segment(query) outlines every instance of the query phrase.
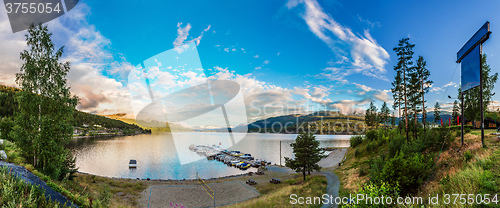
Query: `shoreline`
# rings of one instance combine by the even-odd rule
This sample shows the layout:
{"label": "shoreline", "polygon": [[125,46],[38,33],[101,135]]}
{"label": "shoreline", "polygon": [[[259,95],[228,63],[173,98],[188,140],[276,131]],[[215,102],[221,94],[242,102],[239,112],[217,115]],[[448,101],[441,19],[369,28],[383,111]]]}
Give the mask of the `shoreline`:
{"label": "shoreline", "polygon": [[[317,164],[323,164],[322,168],[330,168],[334,167],[334,168],[338,167],[338,164],[342,162],[344,159],[349,147],[327,147],[329,148],[333,148],[326,158],[324,158]],[[197,179],[169,179],[147,178],[131,178],[123,177],[103,176],[85,172],[77,171],[78,175],[79,174],[94,176],[101,177],[109,179],[119,179],[117,180],[123,179],[128,180],[126,179],[141,181],[145,181],[168,182],[190,182],[197,181]],[[238,174],[225,176],[208,178],[202,180],[209,181],[214,181],[235,178],[247,176],[250,176],[250,173],[241,173],[243,174]],[[282,172],[276,169],[290,169],[284,166],[274,165],[266,166],[266,170],[277,172]],[[252,170],[252,175],[255,174]]]}
{"label": "shoreline", "polygon": [[122,136],[132,136],[146,134],[148,133],[140,133],[138,134],[101,134],[95,135],[89,136],[91,135],[81,136],[72,136],[73,139],[87,138],[104,137]]}

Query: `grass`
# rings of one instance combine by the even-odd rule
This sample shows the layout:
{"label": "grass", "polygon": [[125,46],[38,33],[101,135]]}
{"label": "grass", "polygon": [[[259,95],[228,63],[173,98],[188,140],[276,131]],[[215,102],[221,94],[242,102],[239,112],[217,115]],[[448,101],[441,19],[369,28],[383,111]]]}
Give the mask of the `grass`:
{"label": "grass", "polygon": [[25,164],[25,160],[19,153],[20,151],[14,143],[5,141],[5,147],[8,158],[7,162],[11,162],[24,167],[44,181],[53,189],[61,193],[73,202],[81,207],[139,207],[138,200],[143,190],[149,186],[141,181],[129,179],[115,179],[84,174],[77,173],[75,178],[71,180],[55,181],[51,179],[37,170],[31,164]]}
{"label": "grass", "polygon": [[[472,130],[471,133],[465,135],[465,145],[461,147],[460,140],[460,134],[456,134],[456,139],[451,143],[449,148],[443,150],[439,157],[434,170],[430,178],[426,180],[419,190],[415,190],[414,196],[419,196],[423,197],[427,207],[469,207],[473,206],[486,207],[498,207],[499,204],[480,205],[460,204],[458,203],[445,205],[443,199],[443,194],[497,194],[500,199],[500,167],[497,162],[500,161],[500,140],[491,134],[497,130],[485,130],[485,138],[486,148],[482,148],[480,136],[480,130]],[[380,146],[371,151],[367,151],[368,142],[364,142],[358,146],[349,150],[344,165],[334,171],[339,177],[341,184],[339,195],[342,197],[353,193],[358,190],[363,184],[369,180],[367,176],[362,173],[364,169],[369,169],[368,162],[371,158],[377,157],[382,152],[388,151],[386,145]],[[427,196],[434,196],[438,193],[440,197],[439,205],[428,205]],[[409,205],[399,207],[418,207]],[[355,156],[356,150],[358,150],[357,156]]]}
{"label": "grass", "polygon": [[21,179],[17,178],[10,174],[10,170],[5,167],[0,168],[0,207],[24,207],[33,208],[42,207],[40,208],[49,207],[63,207],[58,203],[50,202],[52,201],[47,202],[44,193],[44,191],[37,186],[34,186],[26,183]]}
{"label": "grass", "polygon": [[[279,184],[268,184],[257,189],[262,195],[256,198],[246,201],[228,206],[229,207],[245,207],[249,208],[272,207],[293,207],[298,206],[291,204],[291,200],[290,195],[295,194],[299,197],[320,197],[326,193],[327,180],[324,176],[320,175],[315,175],[306,177],[306,181],[303,181],[302,176],[296,175],[297,177],[286,180]],[[309,205],[307,207],[321,207],[320,203]]]}

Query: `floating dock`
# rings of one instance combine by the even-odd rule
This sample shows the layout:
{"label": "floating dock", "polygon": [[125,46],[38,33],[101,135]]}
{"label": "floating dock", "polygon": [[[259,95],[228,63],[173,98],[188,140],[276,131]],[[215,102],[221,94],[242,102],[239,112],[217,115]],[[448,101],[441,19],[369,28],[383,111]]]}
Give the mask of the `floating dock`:
{"label": "floating dock", "polygon": [[244,170],[250,167],[254,167],[259,168],[257,167],[268,165],[272,163],[262,160],[256,159],[249,154],[246,154],[239,151],[233,151],[228,149],[224,149],[214,145],[210,146],[206,145],[192,145],[188,148],[192,151],[195,152],[199,155],[204,156],[209,160],[217,160],[231,166],[234,166],[242,162],[249,165],[242,167],[237,167]]}

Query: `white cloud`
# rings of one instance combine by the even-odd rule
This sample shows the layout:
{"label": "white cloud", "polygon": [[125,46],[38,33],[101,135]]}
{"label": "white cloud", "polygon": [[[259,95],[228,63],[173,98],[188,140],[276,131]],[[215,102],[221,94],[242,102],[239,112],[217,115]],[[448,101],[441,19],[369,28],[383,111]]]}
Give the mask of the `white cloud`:
{"label": "white cloud", "polygon": [[259,57],[258,53],[257,55],[253,56],[254,58],[258,58]]}
{"label": "white cloud", "polygon": [[263,68],[260,66],[257,67],[255,67],[256,70],[261,69]]}
{"label": "white cloud", "polygon": [[186,49],[185,46],[188,46],[184,44],[194,42],[197,44],[195,45],[199,45],[204,33],[210,29],[211,25],[208,25],[208,27],[202,31],[200,35],[198,37],[188,41],[186,41],[190,31],[192,27],[189,23],[184,27],[182,27],[183,22],[179,22],[177,25],[177,31],[178,37],[174,40],[173,44],[177,51],[180,53]]}
{"label": "white cloud", "polygon": [[[244,97],[247,109],[247,113],[250,120],[253,120],[265,118],[272,116],[284,115],[296,113],[310,113],[319,110],[317,105],[325,107],[333,102],[328,97],[331,90],[328,88],[320,85],[316,86],[311,89],[304,87],[285,88],[261,81],[258,80],[250,74],[242,75],[237,74],[233,71],[229,71],[227,68],[215,67],[213,71],[217,72],[208,79],[227,80],[233,80],[240,84],[241,90]],[[301,96],[301,99],[294,99],[293,96]]]}
{"label": "white cloud", "polygon": [[444,85],[443,87],[450,87],[448,86],[458,87],[457,83],[455,83],[451,81],[452,82],[448,82],[450,83]]}
{"label": "white cloud", "polygon": [[374,89],[365,85],[360,84],[356,83],[352,83],[354,84],[359,88],[366,92],[374,90]]}
{"label": "white cloud", "polygon": [[[65,45],[63,57],[58,61],[63,62],[70,61],[70,65],[71,69],[67,76],[68,82],[72,94],[77,95],[80,99],[80,105],[76,108],[90,112],[103,114],[118,113],[131,113],[129,95],[128,91],[118,79],[126,76],[133,66],[120,56],[118,59],[113,59],[113,55],[109,51],[110,41],[106,38],[92,25],[88,24],[86,19],[90,9],[83,3],[79,3],[74,9],[62,16],[48,23],[49,32],[53,33],[52,39],[56,46],[57,50],[61,45]],[[14,86],[15,74],[19,72],[22,62],[19,58],[19,53],[26,48],[25,35],[26,31],[12,34],[7,17],[2,11],[0,17],[0,59],[0,83]],[[112,74],[117,78],[115,79],[103,75],[104,70],[108,74]]]}
{"label": "white cloud", "polygon": [[229,48],[224,48],[224,51],[229,52]]}
{"label": "white cloud", "polygon": [[265,65],[269,64],[271,62],[268,60],[266,60],[262,63]]}
{"label": "white cloud", "polygon": [[364,35],[357,35],[352,32],[350,28],[344,27],[337,22],[328,14],[324,12],[320,4],[315,0],[291,0],[286,4],[289,9],[295,8],[301,3],[304,7],[304,12],[301,13],[301,16],[309,27],[309,30],[330,47],[332,51],[336,53],[337,56],[342,57],[346,54],[350,54],[349,61],[350,66],[341,68],[341,73],[333,75],[330,78],[341,81],[346,76],[355,73],[360,73],[364,75],[388,81],[384,75],[386,72],[385,66],[389,58],[387,51],[376,42],[370,35],[368,30],[364,30]]}

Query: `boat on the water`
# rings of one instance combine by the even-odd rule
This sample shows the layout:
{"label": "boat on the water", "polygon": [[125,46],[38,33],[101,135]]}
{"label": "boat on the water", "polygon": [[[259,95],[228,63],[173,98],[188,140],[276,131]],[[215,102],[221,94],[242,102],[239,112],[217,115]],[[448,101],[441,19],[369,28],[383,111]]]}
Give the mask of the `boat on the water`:
{"label": "boat on the water", "polygon": [[137,168],[137,161],[135,160],[130,160],[129,164],[129,168]]}

